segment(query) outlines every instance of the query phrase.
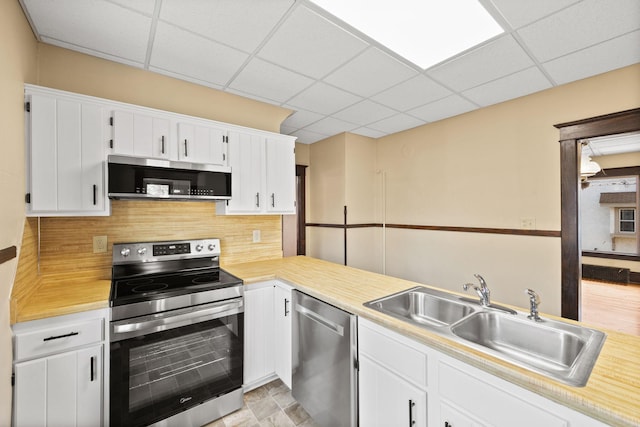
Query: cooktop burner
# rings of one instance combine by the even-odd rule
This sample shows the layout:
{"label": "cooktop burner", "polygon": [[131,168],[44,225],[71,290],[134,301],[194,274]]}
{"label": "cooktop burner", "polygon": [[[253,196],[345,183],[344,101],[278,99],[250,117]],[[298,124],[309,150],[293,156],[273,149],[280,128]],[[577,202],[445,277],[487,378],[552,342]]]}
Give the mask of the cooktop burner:
{"label": "cooktop burner", "polygon": [[241,280],[219,268],[219,239],[206,239],[204,240],[114,244],[113,253],[112,283],[110,297],[111,307],[116,306],[161,299],[176,296],[205,291],[241,284]]}

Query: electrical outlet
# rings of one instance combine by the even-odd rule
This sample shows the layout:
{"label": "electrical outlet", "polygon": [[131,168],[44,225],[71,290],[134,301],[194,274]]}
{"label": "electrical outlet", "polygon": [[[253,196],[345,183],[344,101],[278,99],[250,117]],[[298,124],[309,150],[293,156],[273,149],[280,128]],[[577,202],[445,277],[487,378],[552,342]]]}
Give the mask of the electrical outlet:
{"label": "electrical outlet", "polygon": [[257,243],[261,242],[261,231],[259,230],[253,230],[253,243]]}
{"label": "electrical outlet", "polygon": [[535,218],[521,218],[521,228],[523,229],[527,229],[532,230],[536,228],[536,223]]}
{"label": "electrical outlet", "polygon": [[107,236],[93,236],[93,253],[106,253],[107,251]]}

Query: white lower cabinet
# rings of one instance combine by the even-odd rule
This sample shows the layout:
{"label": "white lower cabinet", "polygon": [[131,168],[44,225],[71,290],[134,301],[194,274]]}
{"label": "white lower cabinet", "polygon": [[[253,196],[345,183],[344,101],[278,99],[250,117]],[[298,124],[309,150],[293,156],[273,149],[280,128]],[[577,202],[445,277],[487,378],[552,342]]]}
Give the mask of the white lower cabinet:
{"label": "white lower cabinet", "polygon": [[423,427],[427,427],[427,395],[425,391],[413,385],[392,371],[387,367],[376,362],[371,358],[361,355],[359,361],[359,388],[360,410],[360,425],[365,426],[385,427],[394,425]]}
{"label": "white lower cabinet", "polygon": [[244,349],[244,382],[245,386],[264,383],[264,379],[270,378],[274,373],[274,314],[273,299],[274,289],[272,284],[261,285],[256,284],[245,290],[244,296],[245,308],[244,320],[245,324]]}
{"label": "white lower cabinet", "polygon": [[13,423],[15,427],[44,426],[79,427],[104,425],[104,399],[106,395],[104,380],[104,346],[104,312],[100,311],[95,313],[88,312],[75,315],[63,316],[31,322],[14,324],[14,374],[15,378]]}
{"label": "white lower cabinet", "polygon": [[[491,427],[605,427],[603,423],[467,364],[427,346],[360,317],[358,326],[359,340],[359,392],[360,426],[370,426]],[[415,404],[409,417],[409,401]]]}
{"label": "white lower cabinet", "polygon": [[284,284],[276,283],[274,286],[274,317],[275,321],[274,336],[274,345],[275,373],[283,382],[289,388],[291,388],[292,378],[292,321],[291,304],[292,288]]}
{"label": "white lower cabinet", "polygon": [[244,328],[244,389],[249,390],[255,388],[278,377],[290,388],[291,380],[291,287],[277,280],[272,280],[253,284],[245,288],[244,299],[245,303]]}

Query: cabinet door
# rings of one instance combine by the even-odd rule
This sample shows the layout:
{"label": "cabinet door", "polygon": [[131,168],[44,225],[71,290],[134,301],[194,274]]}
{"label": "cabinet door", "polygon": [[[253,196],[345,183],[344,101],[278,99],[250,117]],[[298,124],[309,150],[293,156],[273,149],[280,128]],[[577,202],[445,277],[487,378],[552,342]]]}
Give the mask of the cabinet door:
{"label": "cabinet door", "polygon": [[439,427],[481,427],[481,424],[474,424],[472,420],[458,410],[451,406],[441,403],[440,408],[440,422]]}
{"label": "cabinet door", "polygon": [[61,99],[35,94],[31,98],[29,170],[31,199],[30,214],[77,214],[104,213],[107,207],[104,172],[104,144],[103,129],[104,111],[100,106],[67,99]]}
{"label": "cabinet door", "polygon": [[276,285],[274,288],[274,301],[275,323],[274,334],[275,372],[287,387],[291,389],[292,373],[292,366],[291,362],[292,352],[292,333],[291,300],[291,288]]}
{"label": "cabinet door", "polygon": [[381,427],[394,426],[404,426],[427,427],[427,393],[417,388],[369,358],[361,354],[359,360],[359,407],[360,425]]}
{"label": "cabinet door", "polygon": [[116,154],[129,155],[143,157],[168,158],[170,154],[169,147],[169,120],[126,111],[115,111],[113,117],[114,134],[113,145],[113,152]]}
{"label": "cabinet door", "polygon": [[273,345],[274,339],[274,286],[268,286],[260,288],[247,290],[244,295],[245,308],[244,369],[244,382],[245,386],[258,382],[262,379],[273,375],[275,369]]}
{"label": "cabinet door", "polygon": [[282,140],[267,138],[266,142],[265,155],[266,183],[267,200],[266,211],[276,213],[295,213],[296,174],[295,169],[295,163],[294,140]]}
{"label": "cabinet door", "polygon": [[16,427],[39,425],[68,427],[73,426],[101,426],[102,419],[102,344],[85,349],[68,352],[26,362],[16,363],[15,367],[16,381],[14,403]]}
{"label": "cabinet door", "polygon": [[264,147],[264,138],[254,134],[232,132],[229,134],[228,153],[229,164],[232,170],[232,199],[228,201],[226,213],[258,213],[262,211],[266,201],[262,186]]}
{"label": "cabinet door", "polygon": [[178,123],[178,136],[179,140],[178,147],[178,159],[185,161],[217,165],[223,166],[227,164],[226,157],[227,157],[226,130],[213,127],[183,123]]}

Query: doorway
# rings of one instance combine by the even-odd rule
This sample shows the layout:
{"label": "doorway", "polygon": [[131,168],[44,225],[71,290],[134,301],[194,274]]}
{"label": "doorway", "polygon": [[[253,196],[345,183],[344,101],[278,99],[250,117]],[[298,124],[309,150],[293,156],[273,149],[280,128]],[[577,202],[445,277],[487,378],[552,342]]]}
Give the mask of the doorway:
{"label": "doorway", "polygon": [[307,166],[303,165],[296,165],[296,215],[282,215],[282,238],[283,256],[286,257],[306,254],[306,170]]}
{"label": "doorway", "polygon": [[581,285],[581,320],[590,324],[640,336],[640,245],[637,216],[640,198],[640,132],[626,134],[582,140],[579,226],[582,276]]}
{"label": "doorway", "polygon": [[561,254],[562,258],[561,291],[561,313],[563,317],[575,320],[581,320],[581,285],[582,269],[580,240],[579,209],[580,205],[579,194],[581,185],[580,180],[580,163],[582,148],[582,141],[586,139],[640,131],[640,108],[567,123],[555,125],[560,135],[561,185]]}

